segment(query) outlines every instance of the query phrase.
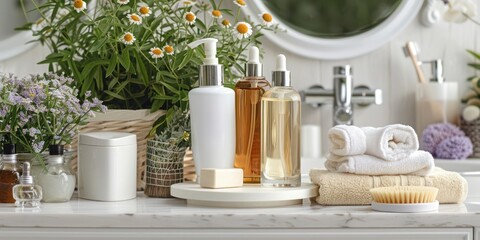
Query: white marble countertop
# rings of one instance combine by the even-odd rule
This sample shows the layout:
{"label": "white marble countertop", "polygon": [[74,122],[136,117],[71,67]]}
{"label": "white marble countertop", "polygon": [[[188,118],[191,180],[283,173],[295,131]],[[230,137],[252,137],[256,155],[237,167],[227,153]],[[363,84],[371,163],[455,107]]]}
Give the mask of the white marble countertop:
{"label": "white marble countertop", "polygon": [[40,209],[34,210],[23,210],[16,208],[11,204],[0,204],[0,227],[62,227],[85,228],[357,228],[380,227],[480,227],[480,202],[461,204],[441,204],[438,212],[409,214],[401,213],[388,213],[372,211],[370,206],[321,206],[306,200],[302,205],[274,208],[249,208],[245,209],[196,207],[187,205],[185,200],[175,199],[149,198],[140,193],[137,198],[132,200],[119,202],[98,202],[74,198],[68,203],[44,203]]}

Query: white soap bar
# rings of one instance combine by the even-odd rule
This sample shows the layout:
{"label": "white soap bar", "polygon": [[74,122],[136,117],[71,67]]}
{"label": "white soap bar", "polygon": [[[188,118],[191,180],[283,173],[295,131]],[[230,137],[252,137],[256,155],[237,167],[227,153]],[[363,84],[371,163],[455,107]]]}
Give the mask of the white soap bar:
{"label": "white soap bar", "polygon": [[204,188],[230,188],[239,187],[243,186],[243,170],[236,168],[223,169],[211,168],[202,168],[200,176],[200,186]]}

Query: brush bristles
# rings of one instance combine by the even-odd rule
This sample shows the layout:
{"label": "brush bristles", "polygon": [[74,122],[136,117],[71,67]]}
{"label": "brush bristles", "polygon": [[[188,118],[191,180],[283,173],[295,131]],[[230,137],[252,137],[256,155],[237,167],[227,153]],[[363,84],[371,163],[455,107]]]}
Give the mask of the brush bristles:
{"label": "brush bristles", "polygon": [[380,203],[401,204],[424,203],[429,203],[435,201],[438,193],[438,188],[431,187],[413,186],[397,186],[393,187],[385,187],[369,189],[375,202]]}

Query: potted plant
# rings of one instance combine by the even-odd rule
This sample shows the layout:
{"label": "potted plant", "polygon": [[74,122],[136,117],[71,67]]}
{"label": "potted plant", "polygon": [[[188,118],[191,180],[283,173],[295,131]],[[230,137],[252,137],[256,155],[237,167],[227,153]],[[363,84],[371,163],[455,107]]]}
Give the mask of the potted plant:
{"label": "potted plant", "polygon": [[184,178],[184,167],[183,160],[187,149],[190,144],[190,121],[188,113],[183,111],[178,108],[174,107],[174,112],[172,120],[168,122],[166,126],[161,133],[157,134],[153,139],[148,140],[147,147],[146,176],[146,180],[145,195],[152,197],[171,197],[170,192],[170,186],[173,184],[183,182]]}
{"label": "potted plant", "polygon": [[[142,109],[147,108],[153,111],[160,109],[168,110],[175,106],[184,111],[188,109],[188,91],[194,87],[198,78],[198,67],[201,63],[203,51],[189,48],[187,44],[201,38],[212,37],[219,39],[218,52],[220,63],[224,65],[226,82],[233,85],[233,80],[240,76],[243,71],[243,63],[247,62],[243,51],[250,45],[260,45],[261,30],[277,30],[278,26],[273,23],[271,14],[265,13],[261,17],[264,23],[255,25],[248,19],[242,19],[239,8],[246,7],[245,0],[235,0],[235,9],[225,9],[223,1],[199,1],[145,0],[141,1],[129,0],[76,0],[72,1],[56,0],[35,1],[36,10],[43,16],[38,20],[30,23],[24,28],[33,31],[36,40],[50,48],[50,53],[40,64],[48,64],[50,71],[74,77],[76,81],[72,83],[80,90],[80,96],[84,97],[87,91],[104,102],[109,108],[122,109]],[[173,111],[167,111],[167,115],[161,118],[160,125],[165,126],[166,121],[172,118]]]}
{"label": "potted plant", "polygon": [[[94,111],[101,112],[105,112],[107,109],[98,98],[92,97],[87,91],[82,102],[78,97],[79,90],[71,86],[72,78],[64,77],[53,74],[33,75],[23,78],[19,78],[11,74],[7,75],[4,74],[0,76],[0,131],[3,137],[3,142],[11,143],[19,145],[25,152],[37,155],[46,151],[52,145],[59,145],[70,144],[73,137],[78,133],[78,126],[84,124],[87,118],[95,115]],[[39,162],[44,164],[41,157]]]}

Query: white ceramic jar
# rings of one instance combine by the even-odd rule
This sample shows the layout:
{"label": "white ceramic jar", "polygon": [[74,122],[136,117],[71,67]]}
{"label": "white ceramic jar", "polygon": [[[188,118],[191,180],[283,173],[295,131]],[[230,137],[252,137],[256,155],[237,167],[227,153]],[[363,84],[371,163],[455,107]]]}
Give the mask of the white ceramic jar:
{"label": "white ceramic jar", "polygon": [[80,134],[79,138],[78,159],[78,183],[79,197],[91,200],[104,201],[120,201],[136,198],[137,162],[137,153],[136,134],[117,132],[92,132]]}

